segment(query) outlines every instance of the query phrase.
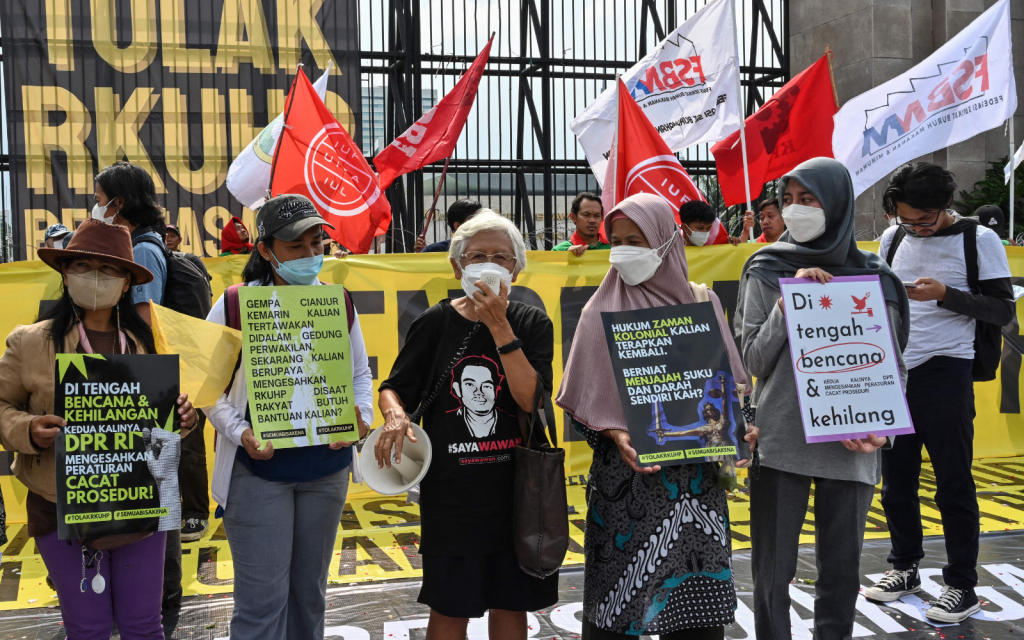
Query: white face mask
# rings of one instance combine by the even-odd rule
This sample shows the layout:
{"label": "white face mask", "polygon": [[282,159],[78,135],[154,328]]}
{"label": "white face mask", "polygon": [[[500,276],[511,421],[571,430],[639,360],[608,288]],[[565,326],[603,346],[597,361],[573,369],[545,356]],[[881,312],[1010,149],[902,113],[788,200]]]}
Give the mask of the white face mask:
{"label": "white face mask", "polygon": [[703,232],[693,231],[691,229],[688,239],[691,244],[697,246],[704,246],[707,242],[710,235],[710,231]]}
{"label": "white face mask", "polygon": [[[480,264],[472,264],[462,268],[461,286],[466,295],[472,298],[475,293],[480,290],[474,283],[480,281],[483,270],[492,270],[501,273],[501,280],[509,290],[512,282],[512,274],[505,268],[493,263],[482,263]],[[501,293],[496,291],[495,294]]]}
{"label": "white face mask", "polygon": [[69,294],[74,302],[79,306],[90,310],[105,309],[114,307],[120,299],[123,293],[125,279],[107,275],[97,270],[93,270],[82,274],[67,274],[68,282],[67,286]]}
{"label": "white face mask", "polygon": [[819,237],[825,232],[827,225],[824,209],[796,204],[791,204],[783,209],[782,214],[787,229],[794,240],[801,243],[809,242]]}
{"label": "white face mask", "polygon": [[98,220],[107,224],[113,224],[113,220],[116,215],[116,213],[112,216],[106,218],[106,213],[109,206],[109,201],[108,204],[101,206],[98,204],[94,205],[91,215],[92,219]]}
{"label": "white face mask", "polygon": [[653,248],[626,246],[620,246],[612,247],[609,253],[609,261],[616,269],[624,283],[631,286],[635,286],[650,279],[661,265],[664,256],[677,236],[677,233],[673,233],[671,238],[661,247]]}

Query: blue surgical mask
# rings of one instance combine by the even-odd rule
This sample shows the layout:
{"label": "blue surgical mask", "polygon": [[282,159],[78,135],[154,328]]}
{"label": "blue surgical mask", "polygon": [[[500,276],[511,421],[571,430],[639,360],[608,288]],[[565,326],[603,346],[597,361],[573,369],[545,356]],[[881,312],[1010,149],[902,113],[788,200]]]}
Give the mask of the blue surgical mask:
{"label": "blue surgical mask", "polygon": [[322,254],[309,257],[282,262],[271,252],[276,262],[275,271],[288,283],[295,286],[310,285],[315,282],[322,267],[324,258]]}

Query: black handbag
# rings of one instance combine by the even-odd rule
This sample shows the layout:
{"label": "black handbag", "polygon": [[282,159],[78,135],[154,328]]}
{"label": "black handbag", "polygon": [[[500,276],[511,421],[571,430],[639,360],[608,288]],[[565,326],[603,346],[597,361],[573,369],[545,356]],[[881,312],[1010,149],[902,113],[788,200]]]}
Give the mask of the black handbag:
{"label": "black handbag", "polygon": [[[514,547],[520,568],[529,575],[538,578],[545,578],[557,572],[565,557],[569,543],[568,509],[564,470],[565,450],[554,446],[557,442],[553,420],[549,418],[543,396],[543,385],[538,375],[533,411],[529,413],[520,410],[518,415],[523,442],[516,447],[513,525]],[[534,444],[535,424],[539,421],[542,425],[540,441]]]}

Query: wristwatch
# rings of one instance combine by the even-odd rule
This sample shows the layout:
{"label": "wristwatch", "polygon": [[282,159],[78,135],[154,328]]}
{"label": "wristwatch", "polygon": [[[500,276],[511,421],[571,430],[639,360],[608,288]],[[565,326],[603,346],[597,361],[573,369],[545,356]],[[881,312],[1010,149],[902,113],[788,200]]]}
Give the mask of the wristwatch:
{"label": "wristwatch", "polygon": [[509,343],[503,346],[497,347],[497,352],[501,355],[505,355],[514,351],[522,348],[523,344],[522,340],[517,337],[516,339]]}

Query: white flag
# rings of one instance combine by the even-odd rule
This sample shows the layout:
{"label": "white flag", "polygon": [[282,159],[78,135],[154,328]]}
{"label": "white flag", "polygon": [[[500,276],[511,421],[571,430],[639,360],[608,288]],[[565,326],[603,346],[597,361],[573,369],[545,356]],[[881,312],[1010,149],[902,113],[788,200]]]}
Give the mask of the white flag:
{"label": "white flag", "polygon": [[1013,169],[1019,166],[1024,159],[1024,143],[1017,150],[1004,169],[1004,184],[1009,184]]}
{"label": "white flag", "polygon": [[[267,125],[246,147],[230,165],[226,181],[226,185],[230,193],[243,205],[253,210],[262,205],[270,184],[272,161],[277,142],[283,127],[284,114],[280,114]],[[321,100],[325,99],[331,67],[333,63],[329,63],[328,68],[313,85]]]}
{"label": "white flag", "polygon": [[[738,71],[735,55],[736,34],[733,0],[712,0],[675,30],[650,53],[622,76],[623,82],[645,114],[658,130],[672,151],[680,151],[697,143],[718,141],[739,128],[742,119],[737,79]],[[570,124],[571,128],[585,152],[597,180],[603,184],[617,120],[616,88],[613,83]]]}
{"label": "white flag", "polygon": [[902,164],[934,151],[954,144],[1001,125],[1016,110],[1017,98],[1012,63],[1009,0],[1000,0],[924,61],[902,75],[852,99],[836,114],[833,141],[834,157],[845,165],[853,178],[855,194],[860,194]]}

